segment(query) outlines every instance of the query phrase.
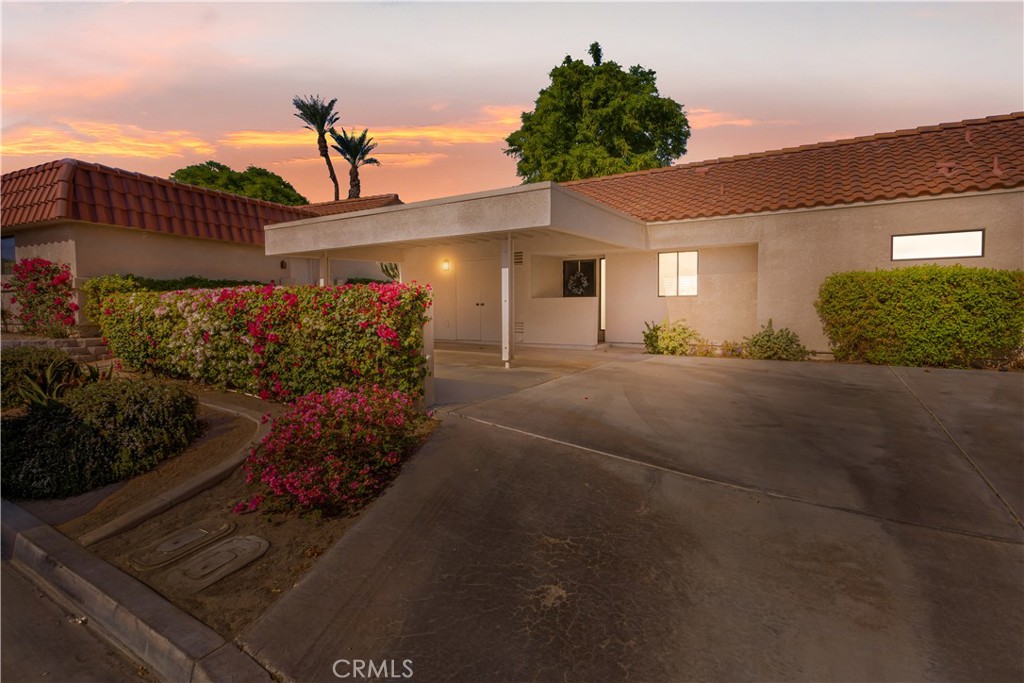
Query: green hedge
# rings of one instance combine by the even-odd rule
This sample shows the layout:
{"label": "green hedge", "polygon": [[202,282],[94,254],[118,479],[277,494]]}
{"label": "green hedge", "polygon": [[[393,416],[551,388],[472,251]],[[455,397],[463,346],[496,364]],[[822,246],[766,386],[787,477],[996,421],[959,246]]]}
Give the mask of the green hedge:
{"label": "green hedge", "polygon": [[198,276],[190,276],[174,279],[153,279],[129,274],[123,275],[113,274],[89,278],[84,284],[82,288],[87,295],[84,310],[89,319],[98,325],[101,314],[100,302],[109,296],[118,293],[145,291],[165,292],[192,289],[206,289],[265,284],[259,281],[244,280],[210,279]]}
{"label": "green hedge", "polygon": [[849,272],[832,275],[821,285],[815,305],[836,359],[889,365],[971,367],[986,361],[1009,359],[1024,346],[1024,272],[952,266],[920,265],[900,269],[869,272]]}
{"label": "green hedge", "polygon": [[200,431],[197,415],[198,400],[181,387],[161,381],[141,379],[101,381],[70,390],[62,399],[40,406],[32,406],[25,416],[4,419],[2,431],[3,468],[0,485],[4,497],[23,498],[58,498],[77,494],[148,471],[165,459],[181,452]]}
{"label": "green hedge", "polygon": [[428,287],[393,283],[328,287],[252,287],[160,293],[144,292],[111,295],[102,300],[99,322],[112,352],[130,367],[240,390],[266,398],[285,400],[313,392],[322,392],[338,387],[375,383],[392,390],[420,395],[427,365],[421,350],[430,294]]}

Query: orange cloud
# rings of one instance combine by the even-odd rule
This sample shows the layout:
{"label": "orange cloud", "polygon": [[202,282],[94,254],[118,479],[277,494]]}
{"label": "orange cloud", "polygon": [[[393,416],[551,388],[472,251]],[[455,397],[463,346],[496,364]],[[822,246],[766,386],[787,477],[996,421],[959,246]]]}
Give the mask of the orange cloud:
{"label": "orange cloud", "polygon": [[[376,153],[372,155],[379,160],[383,166],[390,168],[400,167],[404,168],[423,167],[450,156],[446,154],[437,152]],[[293,158],[283,161],[271,162],[267,166],[314,166],[321,169],[324,163],[322,158],[317,155],[303,158]],[[345,162],[339,161],[336,157],[332,157],[337,169],[339,163],[346,166]]]}
{"label": "orange cloud", "polygon": [[[406,144],[450,145],[467,144],[486,144],[500,142],[519,126],[522,108],[515,106],[494,106],[484,106],[478,119],[469,121],[459,121],[435,125],[382,128],[375,128],[362,124],[344,127],[349,130],[359,130],[369,128],[374,141],[381,145],[401,143]],[[245,130],[226,133],[219,142],[232,147],[294,147],[315,144],[314,133],[304,129],[284,131],[267,131]]]}
{"label": "orange cloud", "polygon": [[740,118],[733,114],[726,112],[717,112],[710,109],[700,108],[695,108],[686,110],[687,119],[693,129],[709,128],[723,126],[730,126],[749,127],[755,125],[755,120],[748,118]]}
{"label": "orange cloud", "polygon": [[730,112],[720,112],[705,108],[694,108],[686,110],[687,119],[693,129],[704,129],[724,126],[749,127],[761,125],[792,125],[799,122],[794,120],[759,120],[741,117]]}
{"label": "orange cloud", "polygon": [[16,128],[4,134],[1,153],[5,156],[108,156],[158,159],[169,156],[182,156],[186,153],[212,154],[216,148],[205,140],[188,131],[169,130],[165,131],[147,130],[134,125],[85,121],[71,121],[45,127],[25,128]]}

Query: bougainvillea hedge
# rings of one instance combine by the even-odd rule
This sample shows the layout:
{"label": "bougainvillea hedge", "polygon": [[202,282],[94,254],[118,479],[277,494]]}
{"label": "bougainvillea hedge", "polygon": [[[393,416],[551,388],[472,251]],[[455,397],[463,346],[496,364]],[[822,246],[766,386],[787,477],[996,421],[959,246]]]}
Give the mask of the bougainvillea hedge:
{"label": "bougainvillea hedge", "polygon": [[423,330],[430,304],[430,287],[393,283],[327,287],[276,287],[271,285],[158,293],[140,292],[114,294],[103,298],[99,323],[113,354],[129,367],[236,389],[266,398],[286,401],[308,393],[371,383],[390,389],[420,395],[427,368],[422,352]]}

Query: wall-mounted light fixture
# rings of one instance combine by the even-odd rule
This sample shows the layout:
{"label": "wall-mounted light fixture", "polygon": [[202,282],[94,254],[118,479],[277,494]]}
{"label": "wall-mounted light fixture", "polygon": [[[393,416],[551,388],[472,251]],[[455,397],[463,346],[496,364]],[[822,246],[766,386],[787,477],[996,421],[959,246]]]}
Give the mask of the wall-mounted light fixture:
{"label": "wall-mounted light fixture", "polygon": [[286,269],[288,268],[288,264],[286,260],[281,260],[280,263],[280,268],[282,269]]}
{"label": "wall-mounted light fixture", "polygon": [[442,271],[446,272],[450,271],[451,268],[451,264],[449,259],[443,259],[441,265],[441,267]]}

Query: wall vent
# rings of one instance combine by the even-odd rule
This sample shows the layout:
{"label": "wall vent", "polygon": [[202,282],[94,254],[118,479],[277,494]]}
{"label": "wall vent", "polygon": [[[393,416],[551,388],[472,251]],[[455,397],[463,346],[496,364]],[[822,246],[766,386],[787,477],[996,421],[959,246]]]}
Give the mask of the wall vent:
{"label": "wall vent", "polygon": [[514,322],[514,334],[525,334],[525,322]]}
{"label": "wall vent", "polygon": [[522,265],[524,261],[523,256],[523,251],[514,251],[513,254],[513,261],[514,265]]}

